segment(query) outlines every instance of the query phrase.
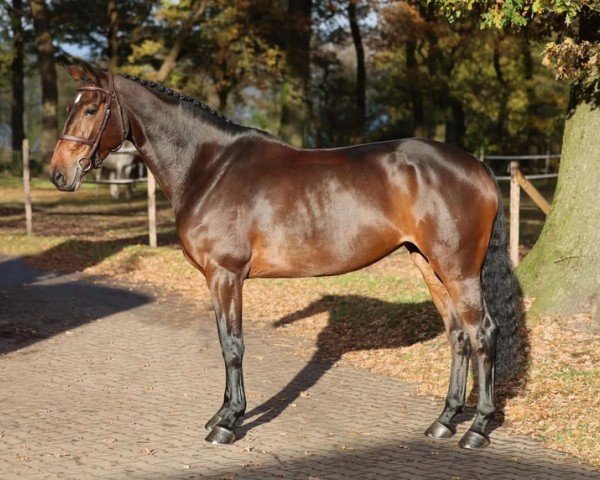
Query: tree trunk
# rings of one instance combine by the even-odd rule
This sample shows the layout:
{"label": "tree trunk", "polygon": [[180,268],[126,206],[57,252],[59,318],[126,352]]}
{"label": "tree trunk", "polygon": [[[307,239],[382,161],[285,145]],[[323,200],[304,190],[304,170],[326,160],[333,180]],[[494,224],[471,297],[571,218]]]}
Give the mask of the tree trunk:
{"label": "tree trunk", "polygon": [[[532,102],[535,97],[533,77],[533,60],[530,43],[528,30],[526,26],[523,30],[521,41],[521,50],[523,65],[523,72],[526,95],[526,118],[524,131],[526,138],[529,139],[532,131],[532,119],[535,114],[535,106]],[[524,152],[527,153],[540,153],[536,151]]]}
{"label": "tree trunk", "polygon": [[464,149],[464,139],[466,132],[466,126],[464,109],[461,101],[453,96],[449,96],[446,101],[450,109],[450,116],[446,122],[445,142],[453,144],[458,146]]}
{"label": "tree trunk", "polygon": [[578,312],[588,312],[594,308],[598,311],[600,299],[600,203],[598,199],[598,186],[600,182],[600,115],[594,102],[592,88],[596,95],[600,95],[597,83],[588,89],[587,100],[582,99],[582,85],[572,86],[572,110],[566,121],[558,182],[552,208],[539,239],[517,270],[519,278],[527,295],[536,298],[531,310],[536,313],[553,314],[566,314]]}
{"label": "tree trunk", "polygon": [[226,88],[222,88],[217,90],[218,100],[219,98],[219,104],[218,108],[220,113],[224,113],[227,106],[230,89]]}
{"label": "tree trunk", "polygon": [[49,29],[49,16],[47,8],[43,0],[30,0],[31,11],[34,22],[37,54],[41,79],[42,97],[42,121],[41,144],[41,153],[42,161],[47,162],[51,157],[58,135],[57,102],[58,97],[57,90],[56,70],[54,56],[54,50]]}
{"label": "tree trunk", "polygon": [[427,130],[425,122],[423,99],[423,96],[417,80],[418,76],[418,66],[416,58],[416,43],[413,39],[406,42],[406,64],[409,81],[409,85],[408,86],[412,102],[413,124],[413,130],[412,135],[418,137],[425,137]]}
{"label": "tree trunk", "polygon": [[355,133],[360,138],[364,137],[365,129],[366,107],[366,78],[365,57],[361,34],[357,18],[357,0],[349,0],[348,9],[348,16],[354,45],[356,53],[357,68],[356,73],[356,98],[357,116],[355,127]]}
{"label": "tree trunk", "polygon": [[11,23],[13,35],[13,58],[11,66],[12,76],[11,122],[12,136],[12,150],[20,152],[22,147],[22,143],[24,136],[24,47],[23,30],[21,14],[22,10],[22,0],[13,0],[13,10],[11,14]]}
{"label": "tree trunk", "polygon": [[312,0],[289,0],[287,10],[291,24],[288,32],[285,46],[287,53],[288,70],[285,74],[282,89],[281,106],[280,135],[283,139],[296,146],[304,146],[307,140],[308,124],[310,116],[309,88],[310,76],[310,52]]}
{"label": "tree trunk", "polygon": [[108,0],[109,35],[108,39],[110,60],[109,65],[110,70],[114,71],[120,64],[120,45],[118,37],[119,25],[119,20],[116,0]]}
{"label": "tree trunk", "polygon": [[510,94],[509,88],[503,73],[500,61],[500,39],[496,38],[494,43],[493,60],[493,65],[499,85],[499,105],[494,142],[499,145],[503,145],[506,131],[506,124],[508,116],[508,102]]}

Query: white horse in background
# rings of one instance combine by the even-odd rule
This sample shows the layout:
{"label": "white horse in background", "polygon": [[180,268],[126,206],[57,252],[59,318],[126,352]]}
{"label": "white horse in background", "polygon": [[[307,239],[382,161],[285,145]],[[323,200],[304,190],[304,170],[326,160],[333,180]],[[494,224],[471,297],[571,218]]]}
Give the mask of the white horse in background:
{"label": "white horse in background", "polygon": [[[102,168],[96,172],[96,180],[104,179],[113,180],[131,179],[142,178],[145,172],[144,166],[135,147],[127,140],[118,151],[109,154],[104,160],[102,164]],[[110,184],[110,193],[113,198],[119,199],[121,191],[123,191],[126,199],[130,199],[133,193],[134,183],[126,184]]]}

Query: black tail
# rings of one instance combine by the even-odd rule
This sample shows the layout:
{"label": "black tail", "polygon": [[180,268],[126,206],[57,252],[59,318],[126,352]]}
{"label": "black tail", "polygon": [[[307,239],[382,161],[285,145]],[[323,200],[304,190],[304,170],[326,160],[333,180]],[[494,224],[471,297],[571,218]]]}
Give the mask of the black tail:
{"label": "black tail", "polygon": [[[514,274],[507,247],[504,208],[500,193],[498,193],[499,203],[487,252],[484,260],[481,277],[483,295],[487,311],[499,329],[496,358],[496,375],[497,379],[513,377],[521,371],[521,361],[520,357],[521,343],[519,336],[519,325],[521,305],[521,294],[518,282]],[[495,180],[492,170],[484,164],[491,178]]]}

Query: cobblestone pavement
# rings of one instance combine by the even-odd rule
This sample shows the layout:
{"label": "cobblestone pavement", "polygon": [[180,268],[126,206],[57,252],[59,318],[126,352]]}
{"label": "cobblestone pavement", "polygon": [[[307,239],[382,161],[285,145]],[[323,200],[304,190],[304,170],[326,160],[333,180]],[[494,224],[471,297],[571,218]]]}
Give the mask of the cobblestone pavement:
{"label": "cobblestone pavement", "polygon": [[422,433],[442,407],[442,400],[415,395],[413,387],[401,381],[341,366],[334,368],[290,354],[288,346],[299,341],[264,329],[248,328],[245,368],[249,405],[247,418],[238,432],[244,436],[231,446],[206,445],[202,426],[222,401],[224,373],[215,327],[211,316],[174,299],[162,304],[146,294],[90,281],[75,275],[55,276],[36,272],[16,260],[3,259],[0,272],[0,479],[74,478],[149,479],[225,478],[234,479],[298,478],[303,479],[389,478],[408,479],[501,479],[600,478],[599,472],[524,437],[506,435],[500,427],[492,433],[493,443],[488,449],[476,452],[459,450],[456,442],[469,423],[460,424],[458,437],[440,442],[428,441]]}

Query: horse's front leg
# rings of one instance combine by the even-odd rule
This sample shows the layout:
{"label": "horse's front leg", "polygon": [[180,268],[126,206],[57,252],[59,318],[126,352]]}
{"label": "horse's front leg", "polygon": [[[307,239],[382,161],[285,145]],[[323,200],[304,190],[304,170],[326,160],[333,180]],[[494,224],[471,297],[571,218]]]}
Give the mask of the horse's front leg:
{"label": "horse's front leg", "polygon": [[233,432],[234,424],[245,413],[246,403],[243,379],[242,364],[244,345],[242,333],[242,277],[222,268],[216,268],[206,275],[215,312],[220,342],[225,363],[226,371],[226,385],[223,404],[219,411],[206,423],[206,428],[211,430],[205,440],[215,444],[223,444],[232,443],[236,438]]}

